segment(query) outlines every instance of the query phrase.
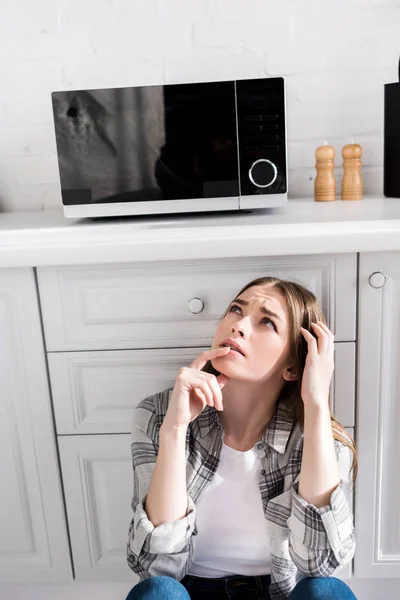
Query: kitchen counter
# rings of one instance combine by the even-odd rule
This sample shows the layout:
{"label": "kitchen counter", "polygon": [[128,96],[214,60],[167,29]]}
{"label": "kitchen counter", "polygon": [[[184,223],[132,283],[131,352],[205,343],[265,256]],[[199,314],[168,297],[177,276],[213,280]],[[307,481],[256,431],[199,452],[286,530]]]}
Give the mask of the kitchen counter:
{"label": "kitchen counter", "polygon": [[245,213],[200,213],[189,215],[155,216],[113,220],[65,219],[61,209],[38,212],[17,212],[0,214],[0,267],[109,263],[182,259],[285,255],[400,250],[400,199],[377,197],[366,197],[360,201],[341,201],[318,203],[311,198],[290,199],[286,207]]}

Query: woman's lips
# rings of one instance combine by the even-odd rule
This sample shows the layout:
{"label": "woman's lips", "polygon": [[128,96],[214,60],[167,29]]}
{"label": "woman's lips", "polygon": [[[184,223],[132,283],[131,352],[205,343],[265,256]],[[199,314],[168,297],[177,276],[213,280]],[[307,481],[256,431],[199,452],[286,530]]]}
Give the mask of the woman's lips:
{"label": "woman's lips", "polygon": [[227,354],[220,357],[218,358],[222,358],[231,357],[237,355],[239,356],[243,356],[239,351],[232,348],[230,348],[230,350]]}

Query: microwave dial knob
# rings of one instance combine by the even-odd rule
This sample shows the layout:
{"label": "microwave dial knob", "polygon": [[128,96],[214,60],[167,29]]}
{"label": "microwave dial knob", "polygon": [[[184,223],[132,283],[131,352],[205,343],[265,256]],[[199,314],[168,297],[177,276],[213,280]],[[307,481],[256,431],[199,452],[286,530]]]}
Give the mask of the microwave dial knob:
{"label": "microwave dial knob", "polygon": [[275,181],[277,177],[278,173],[276,165],[271,161],[267,159],[262,158],[255,161],[251,166],[249,170],[249,179],[256,187],[261,188],[266,188],[271,186]]}

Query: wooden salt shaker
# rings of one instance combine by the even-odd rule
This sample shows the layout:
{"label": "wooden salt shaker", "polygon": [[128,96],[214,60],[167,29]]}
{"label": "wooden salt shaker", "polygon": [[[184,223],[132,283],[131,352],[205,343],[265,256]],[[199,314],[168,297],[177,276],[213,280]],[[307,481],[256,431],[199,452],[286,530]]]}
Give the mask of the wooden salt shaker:
{"label": "wooden salt shaker", "polygon": [[363,188],[361,172],[361,165],[362,147],[358,144],[352,144],[354,143],[343,146],[342,150],[343,164],[344,172],[342,182],[341,196],[342,200],[361,200],[363,197]]}
{"label": "wooden salt shaker", "polygon": [[325,145],[317,148],[315,153],[316,157],[316,165],[317,173],[314,184],[314,200],[319,202],[336,201],[336,182],[334,174],[334,167],[335,149],[331,146]]}

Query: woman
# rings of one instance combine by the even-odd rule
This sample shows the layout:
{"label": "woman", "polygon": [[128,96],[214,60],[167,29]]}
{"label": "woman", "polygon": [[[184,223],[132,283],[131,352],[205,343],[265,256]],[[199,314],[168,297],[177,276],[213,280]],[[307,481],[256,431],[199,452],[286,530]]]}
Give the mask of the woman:
{"label": "woman", "polygon": [[132,452],[134,476],[133,517],[129,530],[128,565],[143,580],[129,592],[127,600],[225,598],[285,600],[355,599],[353,593],[342,581],[330,576],[341,566],[351,561],[356,550],[350,496],[350,470],[356,476],[357,463],[354,442],[330,413],[328,401],[330,384],[334,366],[334,337],[328,328],[315,296],[300,284],[265,276],[250,282],[241,290],[225,312],[216,329],[211,349],[200,354],[190,366],[180,369],[174,387],[143,400],[135,410],[132,427]]}

